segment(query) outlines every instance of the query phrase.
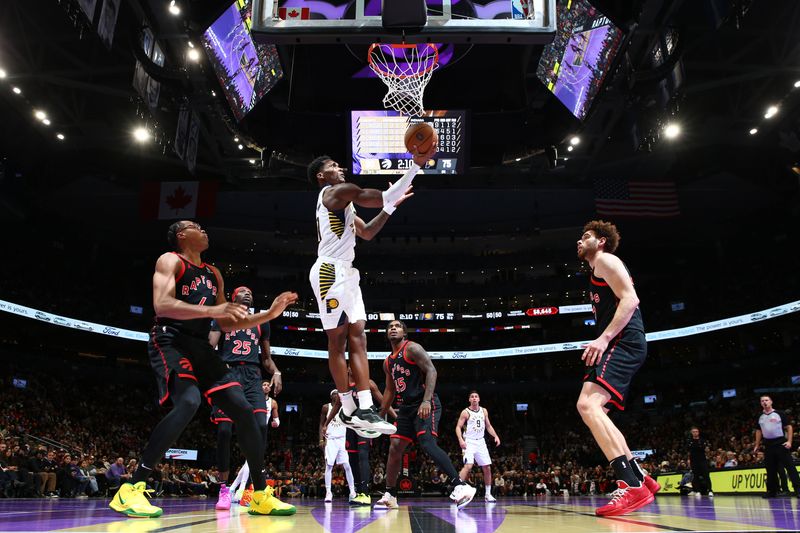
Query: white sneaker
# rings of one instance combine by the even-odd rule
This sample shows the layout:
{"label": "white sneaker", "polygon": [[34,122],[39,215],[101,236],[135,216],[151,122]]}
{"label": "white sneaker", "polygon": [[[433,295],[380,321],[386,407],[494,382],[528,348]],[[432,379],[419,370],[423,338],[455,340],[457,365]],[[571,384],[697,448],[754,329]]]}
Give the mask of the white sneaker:
{"label": "white sneaker", "polygon": [[495,502],[497,501],[495,497],[494,497],[490,494],[486,494],[485,497],[485,501],[488,502]]}
{"label": "white sneaker", "polygon": [[385,507],[388,509],[397,509],[399,506],[396,498],[386,491],[381,498],[375,504],[376,507]]}
{"label": "white sneaker", "polygon": [[713,492],[709,491],[708,496],[710,497],[714,497],[714,496]]}
{"label": "white sneaker", "polygon": [[326,492],[325,499],[324,497],[324,502],[332,502],[333,497],[331,492]]}
{"label": "white sneaker", "polygon": [[476,488],[466,484],[458,484],[452,492],[451,499],[455,502],[459,509],[461,509],[472,501],[477,490]]}

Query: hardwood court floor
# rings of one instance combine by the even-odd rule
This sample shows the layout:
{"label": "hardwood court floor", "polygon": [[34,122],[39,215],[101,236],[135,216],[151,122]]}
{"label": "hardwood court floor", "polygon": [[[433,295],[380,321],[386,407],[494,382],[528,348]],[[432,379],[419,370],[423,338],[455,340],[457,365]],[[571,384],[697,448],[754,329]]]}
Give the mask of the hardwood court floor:
{"label": "hardwood court floor", "polygon": [[546,533],[692,531],[800,531],[800,501],[794,498],[764,500],[757,496],[718,496],[714,498],[660,496],[652,505],[630,515],[611,518],[596,518],[593,510],[608,498],[564,497],[502,499],[491,505],[478,498],[459,512],[442,498],[401,499],[401,509],[392,511],[350,507],[341,499],[331,504],[306,500],[294,501],[298,508],[297,514],[290,517],[251,516],[237,506],[229,512],[215,511],[212,499],[162,499],[153,501],[164,508],[164,515],[157,519],[128,519],[110,510],[106,499],[6,499],[0,500],[0,531],[36,531],[191,532],[195,533],[244,531],[276,533],[286,531],[344,533],[356,532],[371,533],[446,533],[539,532]]}

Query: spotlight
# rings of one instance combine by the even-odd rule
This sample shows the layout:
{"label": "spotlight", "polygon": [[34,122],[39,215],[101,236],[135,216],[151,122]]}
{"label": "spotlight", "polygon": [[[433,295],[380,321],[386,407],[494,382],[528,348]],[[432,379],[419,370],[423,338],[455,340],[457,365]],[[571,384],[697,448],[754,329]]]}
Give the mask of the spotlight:
{"label": "spotlight", "polygon": [[567,147],[567,151],[570,152],[572,152],[574,150],[574,146],[571,145]]}
{"label": "spotlight", "polygon": [[42,121],[43,124],[47,126],[51,125],[51,121],[49,119],[45,118]]}
{"label": "spotlight", "polygon": [[15,86],[15,87],[12,88],[12,90],[15,94],[20,95],[22,92],[20,88]]}
{"label": "spotlight", "polygon": [[137,127],[133,132],[133,136],[136,141],[142,143],[146,142],[150,139],[150,135],[146,128],[142,127]]}
{"label": "spotlight", "polygon": [[5,70],[1,68],[0,69],[0,79],[3,79],[7,77],[7,74]]}
{"label": "spotlight", "polygon": [[255,159],[249,159],[249,163],[253,165],[257,162],[256,161]]}
{"label": "spotlight", "polygon": [[170,13],[174,16],[179,16],[181,12],[180,7],[176,4],[175,0],[171,0],[168,9],[169,13]]}
{"label": "spotlight", "polygon": [[576,136],[574,136],[569,139],[570,145],[575,146],[579,144],[581,140],[580,137]]}
{"label": "spotlight", "polygon": [[238,143],[239,141],[239,137],[237,136],[235,136],[233,140]]}
{"label": "spotlight", "polygon": [[[799,80],[795,82],[794,85],[795,88],[800,88],[800,80]],[[0,77],[3,77],[1,73],[0,72]]]}
{"label": "spotlight", "polygon": [[238,144],[238,148],[239,150],[243,150],[244,146],[242,144]]}
{"label": "spotlight", "polygon": [[197,49],[192,48],[188,50],[187,55],[188,59],[194,62],[198,62],[200,59],[200,54]]}
{"label": "spotlight", "polygon": [[680,134],[681,130],[680,126],[674,123],[669,123],[664,129],[664,134],[667,139],[673,139],[677,138]]}
{"label": "spotlight", "polygon": [[749,129],[749,134],[752,135],[754,135],[758,133],[758,128],[754,128],[756,127]]}
{"label": "spotlight", "polygon": [[60,133],[57,133],[56,138],[57,136],[57,139],[62,141],[66,139],[65,138],[64,134]]}
{"label": "spotlight", "polygon": [[773,105],[768,108],[764,116],[764,118],[769,119],[776,115],[778,112],[778,107]]}
{"label": "spotlight", "polygon": [[47,118],[47,116],[45,112],[40,110],[35,110],[34,113],[35,116],[38,120],[43,121]]}

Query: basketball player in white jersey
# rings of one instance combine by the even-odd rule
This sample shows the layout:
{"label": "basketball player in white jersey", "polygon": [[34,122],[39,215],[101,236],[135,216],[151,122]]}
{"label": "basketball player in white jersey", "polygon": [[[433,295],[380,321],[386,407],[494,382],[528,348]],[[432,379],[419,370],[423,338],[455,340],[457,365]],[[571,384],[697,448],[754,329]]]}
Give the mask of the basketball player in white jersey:
{"label": "basketball player in white jersey", "polygon": [[[370,241],[382,228],[396,207],[412,195],[411,184],[416,173],[432,158],[436,151],[437,137],[428,152],[414,156],[412,165],[403,177],[385,191],[374,189],[363,189],[345,180],[345,170],[328,156],[317,157],[308,167],[308,178],[320,186],[316,209],[316,220],[318,236],[318,257],[309,274],[310,283],[317,298],[321,320],[328,337],[329,368],[338,390],[343,391],[340,395],[342,406],[339,416],[346,425],[355,429],[392,435],[397,429],[379,416],[373,402],[369,381],[365,328],[366,314],[359,283],[359,271],[351,266],[355,255],[356,236]],[[367,223],[356,215],[355,206],[382,209],[377,215]],[[349,384],[345,351],[349,344],[350,364],[359,402],[356,407]]]}
{"label": "basketball player in white jersey", "polygon": [[[271,389],[272,385],[270,381],[264,380],[262,383],[262,390],[265,397],[266,409],[266,413],[257,412],[257,416],[264,416],[265,424],[269,424],[274,428],[278,428],[280,424],[278,403],[275,399],[270,397]],[[234,481],[229,488],[232,502],[237,503],[242,499],[250,472],[248,463],[246,461],[239,471]]]}
{"label": "basketball player in white jersey", "polygon": [[[469,395],[469,406],[461,411],[456,427],[456,434],[464,456],[464,465],[459,475],[460,479],[466,481],[475,463],[482,469],[485,483],[485,502],[495,502],[496,500],[491,493],[492,478],[491,471],[491,460],[484,437],[486,430],[494,438],[495,446],[500,446],[500,439],[490,422],[487,409],[480,407],[480,397],[477,391],[471,391]],[[466,424],[466,430],[464,430],[464,424]]]}
{"label": "basketball player in white jersey", "polygon": [[337,390],[333,389],[330,393],[330,402],[322,405],[319,425],[320,445],[324,450],[326,468],[324,476],[326,491],[324,502],[331,502],[333,497],[331,484],[334,465],[341,465],[344,470],[350,492],[349,500],[353,501],[356,497],[354,478],[349,462],[349,458],[346,448],[346,426],[338,417],[334,417],[327,423],[329,416],[338,402],[340,397]]}

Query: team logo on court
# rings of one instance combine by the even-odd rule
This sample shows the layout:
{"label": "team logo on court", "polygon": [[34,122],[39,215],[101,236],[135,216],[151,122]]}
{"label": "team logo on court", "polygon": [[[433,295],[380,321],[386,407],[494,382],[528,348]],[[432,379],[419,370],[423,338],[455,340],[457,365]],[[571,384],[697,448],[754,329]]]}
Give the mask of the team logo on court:
{"label": "team logo on court", "polygon": [[339,303],[337,299],[333,298],[326,300],[326,309],[328,313],[329,313],[339,307]]}

